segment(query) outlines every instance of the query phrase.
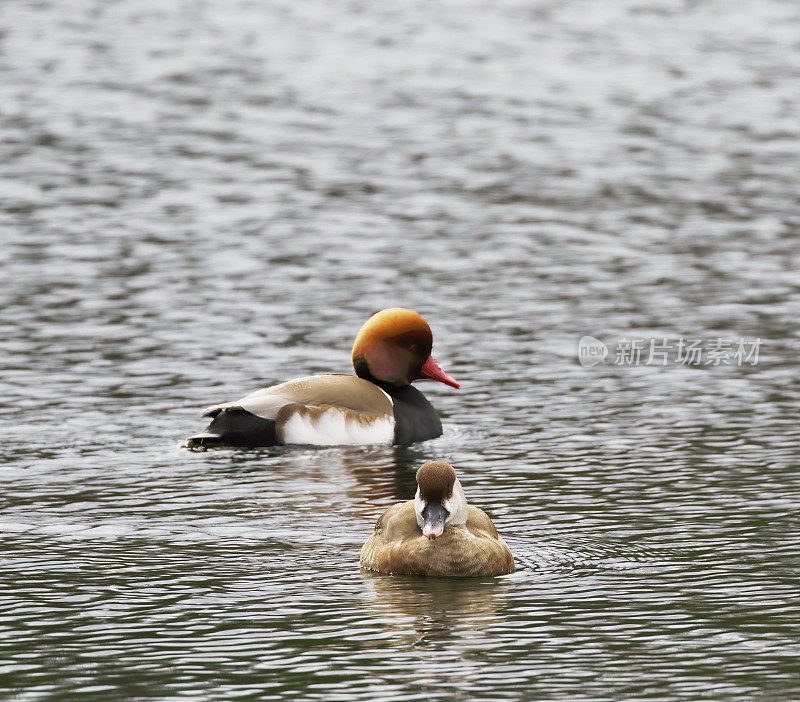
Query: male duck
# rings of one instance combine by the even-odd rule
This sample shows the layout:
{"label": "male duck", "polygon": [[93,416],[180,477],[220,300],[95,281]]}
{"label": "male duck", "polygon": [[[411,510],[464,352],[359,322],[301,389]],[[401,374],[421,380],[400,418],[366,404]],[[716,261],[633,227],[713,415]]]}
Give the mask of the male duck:
{"label": "male duck", "polygon": [[254,447],[287,444],[330,445],[385,443],[406,444],[436,438],[442,434],[441,420],[423,394],[410,385],[413,381],[427,377],[459,389],[459,384],[439,367],[431,356],[432,332],[425,320],[413,310],[393,307],[375,314],[363,325],[354,342],[352,358],[356,376],[337,374],[304,377],[256,391],[237,401],[213,405],[203,412],[213,419],[204,432],[187,438],[186,445],[190,448],[221,445]]}
{"label": "male duck", "polygon": [[388,574],[461,577],[503,575],[514,571],[514,559],[508,547],[488,516],[481,510],[468,504],[460,483],[452,466],[443,461],[430,461],[423,464],[417,472],[418,488],[414,499],[393,506],[386,510],[378,520],[373,534],[368,538],[361,551],[360,561],[362,568]]}

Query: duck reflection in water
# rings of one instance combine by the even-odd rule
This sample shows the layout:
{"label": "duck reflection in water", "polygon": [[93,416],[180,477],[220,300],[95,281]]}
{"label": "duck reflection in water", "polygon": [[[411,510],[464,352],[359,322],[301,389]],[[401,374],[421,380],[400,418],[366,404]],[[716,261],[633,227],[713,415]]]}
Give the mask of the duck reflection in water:
{"label": "duck reflection in water", "polygon": [[365,588],[364,608],[377,620],[396,630],[397,637],[417,646],[434,645],[439,642],[461,637],[473,638],[476,634],[483,635],[487,628],[502,624],[503,618],[499,613],[505,600],[503,582],[495,579],[455,579],[418,577],[408,578],[395,578],[368,571],[362,570]]}
{"label": "duck reflection in water", "polygon": [[342,453],[342,463],[358,482],[358,494],[352,497],[359,502],[366,502],[369,507],[368,515],[372,518],[381,504],[385,506],[385,500],[405,500],[414,495],[416,488],[416,469],[424,459],[424,452],[411,446],[397,446],[393,447],[375,447],[371,449],[349,450]]}

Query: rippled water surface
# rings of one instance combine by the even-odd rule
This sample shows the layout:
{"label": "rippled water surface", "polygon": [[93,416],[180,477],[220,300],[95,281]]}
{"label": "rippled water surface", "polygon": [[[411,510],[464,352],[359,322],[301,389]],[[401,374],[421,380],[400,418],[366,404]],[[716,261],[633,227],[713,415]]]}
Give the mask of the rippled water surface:
{"label": "rippled water surface", "polygon": [[[4,1],[0,18],[0,391],[3,396],[0,603],[0,689],[19,700],[222,699],[800,699],[800,498],[797,355],[800,308],[800,6],[792,0],[367,3],[116,0]],[[460,391],[429,383],[421,386],[445,419],[443,438],[415,446],[187,452],[179,442],[202,427],[200,408],[297,375],[349,371],[349,346],[362,321],[376,309],[413,306],[432,323],[437,360],[463,384]],[[472,501],[489,511],[517,557],[518,572],[495,580],[456,581],[392,578],[359,572],[358,551],[382,509],[413,494],[415,468],[430,457],[452,460]],[[575,349],[583,334],[613,343],[623,338],[763,339],[758,365],[579,366]]]}

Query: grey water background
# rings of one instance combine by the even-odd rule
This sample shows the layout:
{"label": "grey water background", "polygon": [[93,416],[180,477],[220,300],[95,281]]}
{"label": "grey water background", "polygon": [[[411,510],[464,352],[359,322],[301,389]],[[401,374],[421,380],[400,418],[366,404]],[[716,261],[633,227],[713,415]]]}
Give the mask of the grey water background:
{"label": "grey water background", "polygon": [[[666,0],[326,3],[5,0],[0,9],[0,390],[2,397],[0,604],[0,689],[17,700],[226,699],[798,699],[800,695],[798,320],[800,316],[800,6],[792,0]],[[435,329],[435,357],[464,386],[419,385],[444,417],[444,437],[415,446],[187,452],[179,442],[202,427],[200,408],[302,374],[348,371],[351,340],[369,313],[395,304],[417,308]],[[430,457],[454,461],[470,500],[489,511],[517,557],[518,573],[493,580],[457,581],[392,578],[359,572],[358,551],[382,509],[413,494],[415,468]],[[580,367],[574,349],[586,333],[612,344],[621,337],[764,339],[756,366]]]}

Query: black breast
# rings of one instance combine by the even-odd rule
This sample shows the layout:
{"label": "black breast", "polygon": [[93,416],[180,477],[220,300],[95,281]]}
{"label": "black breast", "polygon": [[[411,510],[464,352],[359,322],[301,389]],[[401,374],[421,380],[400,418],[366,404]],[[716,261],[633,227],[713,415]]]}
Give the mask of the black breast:
{"label": "black breast", "polygon": [[442,433],[442,426],[440,418],[432,406],[421,392],[412,386],[397,387],[382,383],[376,383],[391,396],[393,403],[393,413],[395,422],[394,435],[394,443],[404,445],[439,437]]}

